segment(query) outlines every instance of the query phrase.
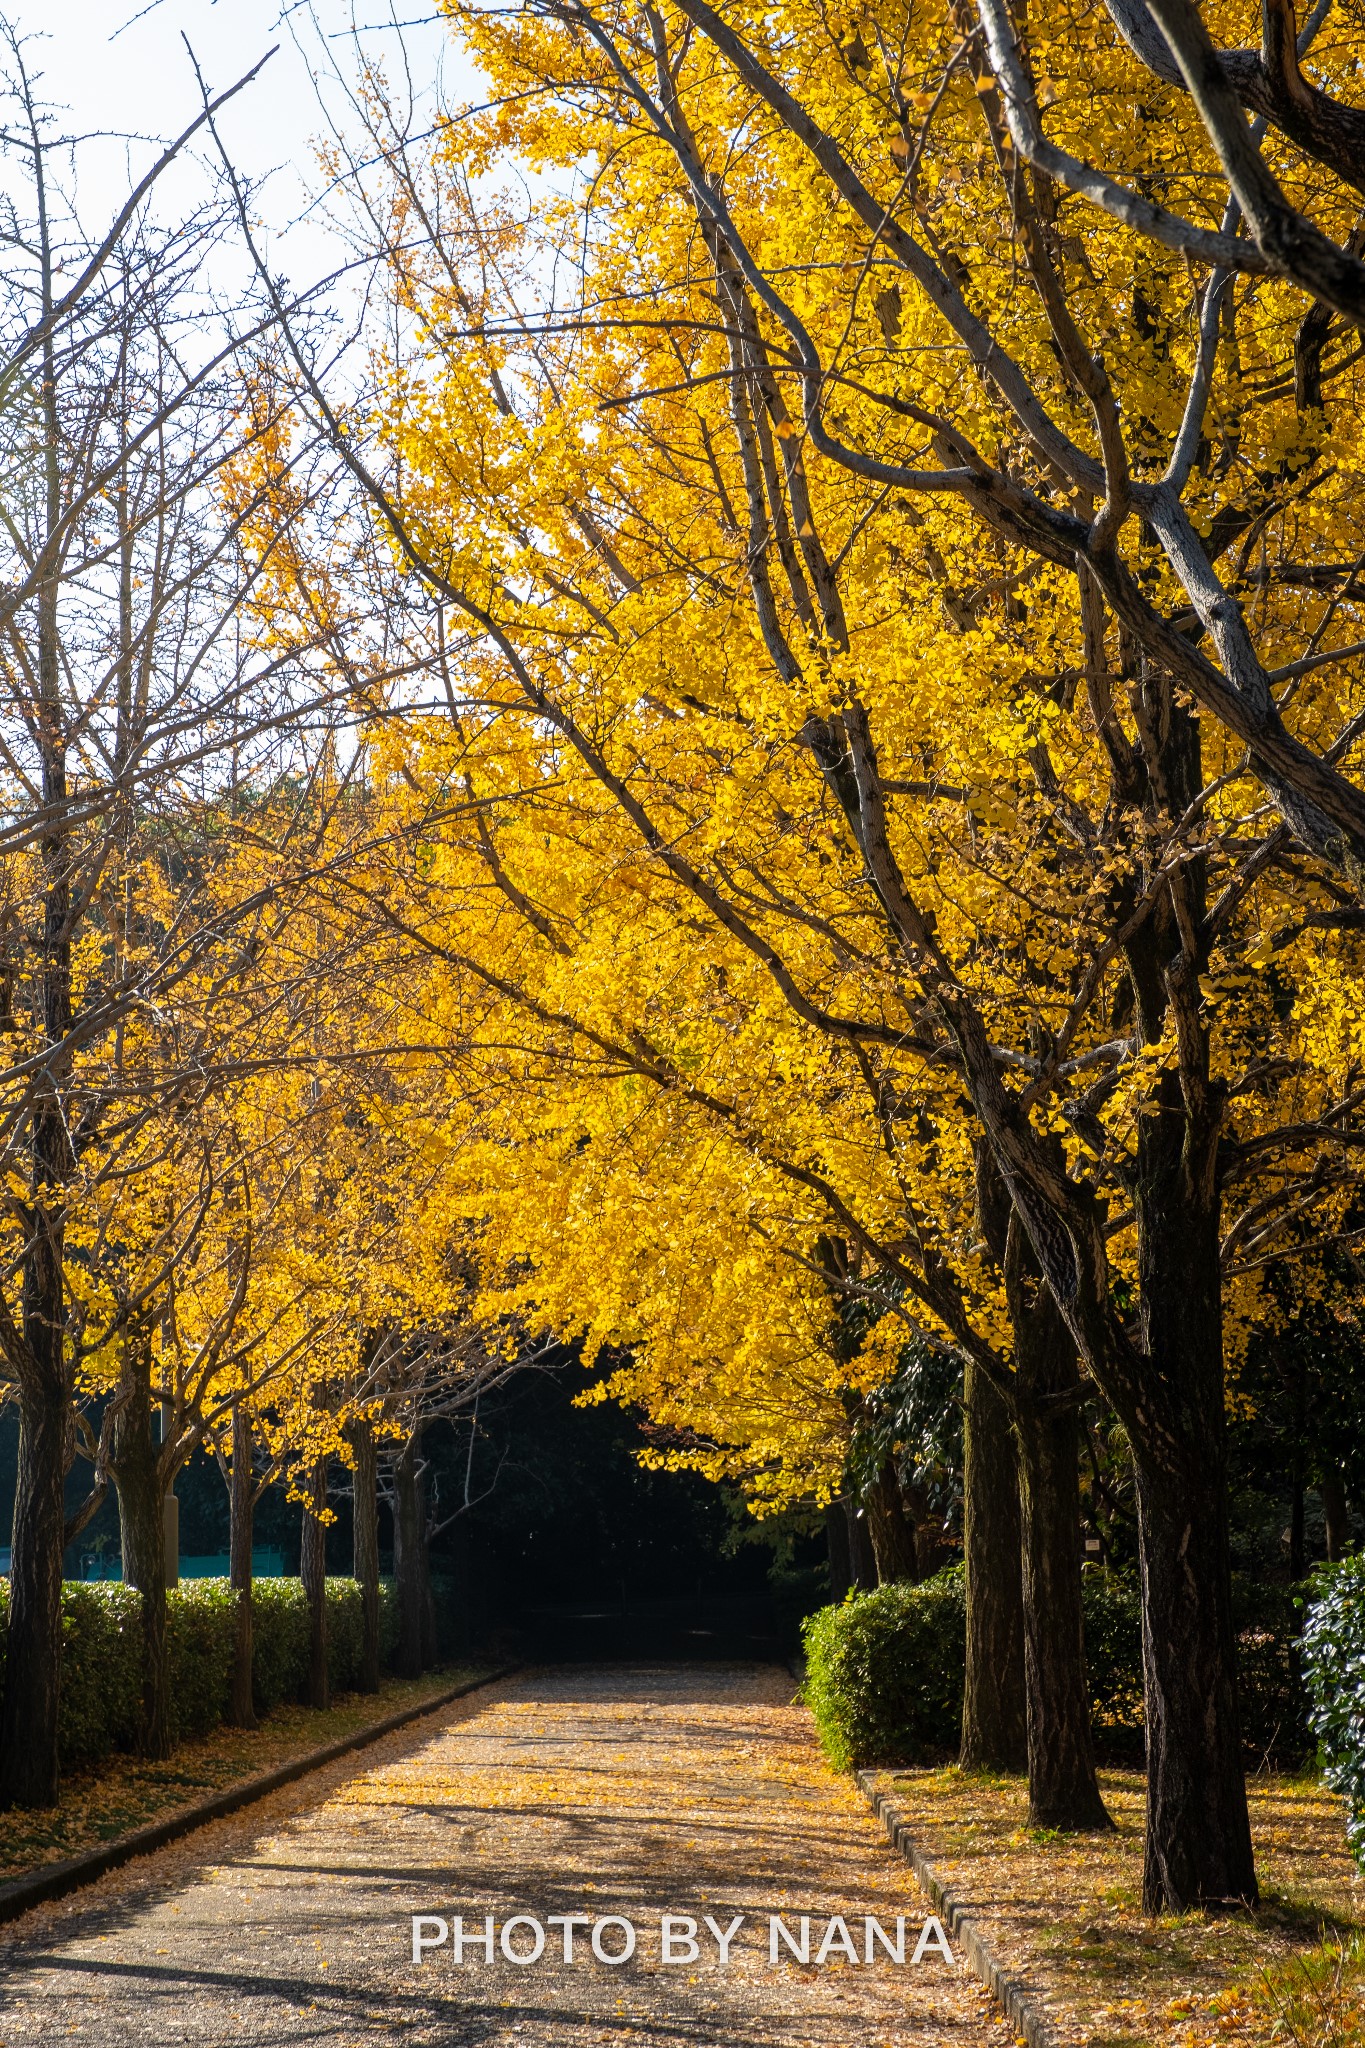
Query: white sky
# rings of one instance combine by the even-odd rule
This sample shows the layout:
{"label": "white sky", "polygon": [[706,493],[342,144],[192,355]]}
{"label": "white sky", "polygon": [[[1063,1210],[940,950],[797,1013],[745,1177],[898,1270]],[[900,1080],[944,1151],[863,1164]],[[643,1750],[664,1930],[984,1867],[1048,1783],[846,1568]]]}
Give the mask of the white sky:
{"label": "white sky", "polygon": [[[318,183],[311,142],[327,127],[318,94],[340,112],[343,99],[328,72],[355,75],[354,24],[370,57],[382,58],[396,83],[405,51],[416,91],[429,92],[442,71],[454,98],[479,98],[477,81],[456,58],[428,0],[203,0],[0,0],[0,10],[29,41],[24,52],[31,73],[42,73],[39,97],[56,112],[55,127],[77,136],[109,135],[110,142],[87,145],[80,153],[78,204],[88,230],[96,230],[164,142],[187,127],[201,101],[184,37],[190,41],[212,93],[232,84],[276,43],[280,47],[262,74],[221,116],[222,133],[238,167],[254,180],[267,179],[258,207],[268,224],[272,266],[287,271],[297,286],[325,272],[336,257],[327,232],[325,206],[306,211]],[[166,220],[204,190],[201,176],[190,164],[169,174],[155,210]]]}

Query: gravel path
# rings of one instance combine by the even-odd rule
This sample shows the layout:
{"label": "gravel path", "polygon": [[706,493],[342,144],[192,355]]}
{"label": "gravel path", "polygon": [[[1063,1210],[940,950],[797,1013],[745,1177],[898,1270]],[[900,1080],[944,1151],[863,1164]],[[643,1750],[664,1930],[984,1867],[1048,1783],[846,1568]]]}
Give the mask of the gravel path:
{"label": "gravel path", "polygon": [[[57,1904],[37,1909],[5,1931],[0,2048],[83,2039],[107,2048],[130,2044],[353,2044],[404,2041],[448,2048],[579,2048],[588,2042],[647,2048],[960,2048],[1010,2040],[969,1970],[930,1951],[917,1967],[909,1961],[928,1908],[908,1868],[889,1849],[854,1789],[824,1768],[786,1674],[762,1666],[624,1666],[541,1669],[487,1689]],[[521,1915],[628,1919],[638,1932],[635,1956],[618,1966],[594,1958],[590,1925],[576,1928],[573,1962],[563,1960],[564,1931],[552,1925],[538,1962],[484,1961],[475,1947],[454,1967],[448,1940],[413,1962],[413,1914],[432,1938],[459,1913],[470,1932]],[[831,1916],[840,1914],[861,1958],[871,1914],[892,1934],[906,1916],[906,1963],[848,1961],[836,1927],[824,1964],[816,1960]],[[697,1923],[697,1961],[661,1962],[660,1915],[673,1912]],[[801,1915],[811,1915],[810,1964],[768,1958],[773,1912],[799,1937]],[[743,1914],[723,1969],[705,1916],[723,1930]],[[627,1930],[616,1924],[597,1933],[604,1953],[623,1946]],[[525,1922],[508,1937],[514,1949],[533,1948],[537,1930]]]}

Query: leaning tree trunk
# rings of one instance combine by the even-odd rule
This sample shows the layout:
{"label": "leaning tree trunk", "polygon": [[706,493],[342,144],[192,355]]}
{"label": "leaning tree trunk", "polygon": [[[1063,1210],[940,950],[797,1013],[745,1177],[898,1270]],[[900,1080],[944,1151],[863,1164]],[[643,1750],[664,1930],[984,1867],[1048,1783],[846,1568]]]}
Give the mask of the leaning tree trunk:
{"label": "leaning tree trunk", "polygon": [[915,1582],[922,1576],[919,1567],[914,1523],[907,1514],[898,1477],[892,1459],[884,1460],[871,1484],[865,1490],[862,1503],[873,1550],[878,1583]]}
{"label": "leaning tree trunk", "polygon": [[164,1492],[159,1466],[159,1451],[153,1435],[150,1390],[150,1353],[143,1335],[129,1337],[125,1360],[125,1396],[114,1423],[110,1461],[118,1496],[124,1581],[140,1593],[142,1644],[142,1695],[139,1728],[139,1753],[160,1761],[170,1756],[174,1743],[167,1633]]}
{"label": "leaning tree trunk", "polygon": [[311,1477],[310,1498],[304,1509],[301,1551],[301,1576],[309,1614],[309,1661],[307,1691],[308,1704],[317,1709],[326,1709],[330,1703],[328,1663],[326,1589],[326,1526],[328,1462],[324,1455],[315,1461]]}
{"label": "leaning tree trunk", "polygon": [[254,1729],[258,1724],[254,1706],[253,1526],[254,1508],[251,1419],[241,1398],[233,1407],[229,1510],[230,1583],[236,1597],[233,1655],[228,1724],[243,1729]]}
{"label": "leaning tree trunk", "polygon": [[960,1769],[1023,1772],[1028,1764],[1019,1498],[1016,1447],[1005,1403],[980,1367],[968,1360],[964,1374],[964,1558],[966,1589],[966,1655]]}
{"label": "leaning tree trunk", "polygon": [[380,1683],[378,1506],[376,1449],[372,1425],[362,1417],[351,1424],[350,1437],[355,1461],[353,1475],[353,1571],[361,1593],[363,1633],[359,1685],[361,1692],[377,1693]]}
{"label": "leaning tree trunk", "polygon": [[1156,1111],[1140,1118],[1136,1194],[1144,1344],[1150,1368],[1145,1427],[1132,1431],[1142,1587],[1148,1802],[1143,1898],[1148,1912],[1183,1911],[1195,1906],[1255,1902],[1257,1894],[1239,1721],[1228,1537],[1216,1123],[1201,1125],[1181,1100],[1178,1076],[1169,1075]]}

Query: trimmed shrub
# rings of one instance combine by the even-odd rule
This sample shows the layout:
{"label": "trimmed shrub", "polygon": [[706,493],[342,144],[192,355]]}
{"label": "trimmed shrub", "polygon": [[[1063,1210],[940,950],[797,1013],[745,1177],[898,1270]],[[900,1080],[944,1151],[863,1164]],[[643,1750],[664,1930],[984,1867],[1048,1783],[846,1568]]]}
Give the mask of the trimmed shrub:
{"label": "trimmed shrub", "polygon": [[[806,1696],[826,1750],[837,1766],[907,1764],[946,1754],[957,1745],[965,1651],[965,1597],[960,1565],[920,1585],[893,1584],[822,1610],[803,1625],[808,1662]],[[1305,1738],[1305,1695],[1297,1673],[1296,1617],[1293,1590],[1239,1580],[1233,1588],[1244,1737],[1253,1751],[1301,1756]],[[1141,1751],[1143,1719],[1140,1598],[1135,1582],[1120,1573],[1092,1566],[1082,1572],[1088,1678],[1094,1726],[1100,1749],[1118,1757]],[[1361,1617],[1361,1689],[1365,1700],[1365,1616]]]}
{"label": "trimmed shrub", "polygon": [[142,1697],[142,1632],[140,1595],[120,1584],[87,1584],[67,1581],[62,1590],[63,1622],[62,1678],[59,1705],[59,1753],[63,1764],[96,1761],[116,1749],[130,1749],[136,1744]]}
{"label": "trimmed shrub", "polygon": [[221,1723],[228,1709],[235,1630],[235,1597],[227,1579],[202,1579],[186,1581],[167,1593],[167,1626],[170,1681],[176,1735],[181,1738],[206,1732]]}
{"label": "trimmed shrub", "polygon": [[1312,1699],[1310,1723],[1318,1738],[1326,1781],[1346,1802],[1348,1839],[1358,1864],[1365,1870],[1365,1556],[1320,1568],[1312,1583],[1311,1601],[1302,1639],[1303,1668]]}
{"label": "trimmed shrub", "polygon": [[[64,1582],[62,1674],[59,1714],[59,1752],[63,1769],[136,1747],[141,1700],[141,1605],[139,1593],[119,1582]],[[167,1633],[173,1715],[177,1738],[205,1733],[221,1723],[228,1709],[235,1628],[235,1597],[226,1578],[189,1580],[167,1593]],[[308,1614],[300,1580],[262,1579],[254,1582],[254,1692],[259,1714],[300,1697],[306,1688],[308,1661]],[[352,1690],[359,1680],[362,1633],[360,1590],[354,1579],[328,1579],[329,1680],[336,1691]],[[380,1588],[381,1664],[389,1664],[397,1637],[397,1610],[390,1582]],[[3,1683],[8,1629],[9,1581],[0,1576],[0,1687]]]}
{"label": "trimmed shrub", "polygon": [[297,1700],[307,1681],[309,1635],[308,1612],[301,1581],[296,1578],[268,1578],[253,1582],[253,1693],[256,1713],[266,1714],[282,1703]]}
{"label": "trimmed shrub", "polygon": [[965,1585],[963,1568],[957,1565],[920,1584],[893,1583],[864,1594],[850,1594],[842,1605],[823,1608],[802,1624],[807,1666],[804,1694],[825,1750],[837,1768],[906,1763],[945,1753],[956,1743],[961,1718],[965,1631]]}
{"label": "trimmed shrub", "polygon": [[[59,1751],[63,1766],[99,1760],[116,1748],[130,1748],[136,1740],[141,1698],[141,1613],[139,1595],[118,1583],[90,1584],[66,1581],[62,1589],[63,1625],[63,1660],[59,1715]],[[0,1685],[3,1679],[8,1630],[9,1580],[0,1577]]]}

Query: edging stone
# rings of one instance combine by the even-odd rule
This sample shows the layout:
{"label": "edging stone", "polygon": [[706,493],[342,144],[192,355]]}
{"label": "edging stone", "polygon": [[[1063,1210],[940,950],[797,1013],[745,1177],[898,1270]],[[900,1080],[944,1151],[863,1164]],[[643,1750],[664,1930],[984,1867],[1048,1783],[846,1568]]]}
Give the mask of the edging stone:
{"label": "edging stone", "polygon": [[1002,1964],[966,1904],[947,1887],[899,1817],[890,1797],[874,1784],[878,1773],[860,1769],[855,1776],[874,1813],[882,1820],[892,1845],[908,1862],[948,1930],[961,1947],[979,1978],[995,1997],[1030,2048],[1065,2048],[1061,2038],[1047,2014],[1036,1991]]}
{"label": "edging stone", "polygon": [[198,1803],[76,1856],[41,1867],[30,1875],[0,1886],[0,1924],[14,1919],[34,1906],[65,1896],[135,1858],[161,1848],[211,1821],[226,1816],[354,1750],[359,1749],[473,1691],[506,1678],[522,1667],[512,1662],[410,1706],[270,1770],[234,1784]]}

